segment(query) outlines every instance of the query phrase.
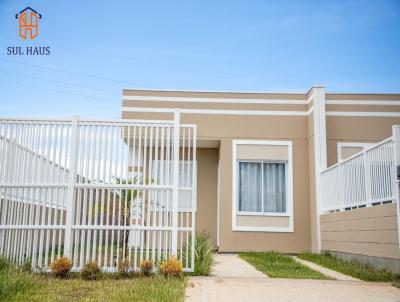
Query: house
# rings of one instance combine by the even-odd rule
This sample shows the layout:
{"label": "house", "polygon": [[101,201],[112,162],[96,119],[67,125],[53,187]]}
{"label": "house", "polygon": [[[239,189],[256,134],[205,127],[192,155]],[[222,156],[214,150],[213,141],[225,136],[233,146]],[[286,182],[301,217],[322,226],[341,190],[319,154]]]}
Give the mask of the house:
{"label": "house", "polygon": [[[275,250],[288,253],[328,250],[340,256],[365,261],[378,266],[400,271],[399,235],[393,160],[392,139],[389,146],[371,160],[371,169],[376,166],[377,174],[359,170],[367,152],[379,142],[393,136],[393,126],[400,124],[400,94],[327,93],[323,86],[314,86],[306,93],[253,93],[219,92],[167,91],[124,89],[123,94],[122,118],[126,120],[135,119],[171,120],[178,108],[183,124],[195,124],[197,128],[197,185],[196,230],[209,232],[216,248],[221,252],[260,251]],[[343,200],[344,206],[325,206],[330,196],[343,187],[351,193],[359,187],[379,186],[379,179],[386,179],[389,184],[386,197],[377,198],[363,191],[354,206],[349,199]],[[340,169],[343,165],[355,167],[348,182],[336,187],[325,175],[333,174],[332,169]],[[353,179],[362,179],[362,183],[351,183]],[[338,174],[337,181],[345,179],[342,174]],[[382,164],[384,155],[387,161]],[[334,197],[333,201],[341,199]]]}
{"label": "house", "polygon": [[29,260],[33,269],[44,269],[61,254],[72,259],[74,270],[79,270],[90,261],[102,263],[105,271],[116,272],[119,261],[128,261],[132,270],[137,271],[141,262],[146,259],[156,264],[172,256],[177,257],[187,272],[194,272],[195,231],[208,231],[216,249],[221,252],[260,251],[276,250],[287,253],[328,251],[344,258],[362,261],[400,273],[399,233],[400,119],[400,94],[348,94],[326,93],[324,87],[316,86],[306,93],[256,93],[123,90],[122,120],[79,119],[0,118],[0,254],[20,265]]}

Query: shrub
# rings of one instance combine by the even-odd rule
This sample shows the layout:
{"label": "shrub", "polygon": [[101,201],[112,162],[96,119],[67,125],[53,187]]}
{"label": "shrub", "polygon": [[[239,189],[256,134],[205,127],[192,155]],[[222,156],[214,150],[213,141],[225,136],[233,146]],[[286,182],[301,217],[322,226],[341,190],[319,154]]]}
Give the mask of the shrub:
{"label": "shrub", "polygon": [[118,272],[121,277],[128,277],[130,271],[129,260],[127,259],[123,260],[120,260],[118,263]]}
{"label": "shrub", "polygon": [[65,257],[61,257],[51,263],[50,266],[52,273],[57,277],[61,278],[65,278],[68,274],[72,267],[72,261],[69,259]]}
{"label": "shrub", "polygon": [[101,270],[97,262],[95,261],[91,261],[93,262],[89,262],[84,265],[81,271],[81,277],[85,280],[98,280],[101,275]]}
{"label": "shrub", "polygon": [[149,260],[143,260],[140,264],[140,269],[142,274],[146,276],[152,275],[151,274],[153,269],[153,265],[151,261]]}
{"label": "shrub", "polygon": [[211,268],[214,262],[214,247],[210,239],[210,235],[205,232],[201,233],[196,233],[195,244],[195,248],[194,255],[195,253],[194,270],[194,275],[208,276],[211,272]]}
{"label": "shrub", "polygon": [[[206,276],[210,275],[212,266],[214,262],[214,247],[211,241],[209,233],[204,231],[200,233],[196,233],[195,237],[194,264],[194,270],[193,275],[202,276]],[[190,264],[192,255],[191,250],[191,239],[189,239],[189,246],[187,254],[185,249],[184,251],[183,259],[188,258]]]}
{"label": "shrub", "polygon": [[0,272],[5,270],[9,268],[10,265],[6,258],[2,257],[0,257]]}
{"label": "shrub", "polygon": [[183,270],[182,263],[174,257],[172,257],[167,260],[161,263],[160,268],[160,272],[165,276],[170,277],[174,277],[179,276],[182,272]]}

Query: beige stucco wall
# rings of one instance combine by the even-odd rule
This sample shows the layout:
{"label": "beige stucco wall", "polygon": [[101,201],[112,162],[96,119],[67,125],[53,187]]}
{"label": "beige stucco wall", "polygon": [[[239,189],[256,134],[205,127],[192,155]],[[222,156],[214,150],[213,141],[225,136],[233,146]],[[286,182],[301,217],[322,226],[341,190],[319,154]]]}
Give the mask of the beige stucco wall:
{"label": "beige stucco wall", "polygon": [[215,247],[217,246],[217,171],[219,154],[218,149],[212,148],[197,148],[197,161],[198,165],[197,172],[197,201],[196,224],[196,230],[201,232],[205,231],[210,234]]}
{"label": "beige stucco wall", "polygon": [[[343,142],[375,143],[392,135],[392,125],[400,124],[400,117],[376,116],[327,116],[326,120],[327,128],[327,154],[328,166],[335,164],[337,161],[337,142]],[[400,101],[400,94],[357,94],[327,93],[325,97],[327,102],[326,111],[330,113],[341,112],[400,112],[400,105],[395,103]],[[359,101],[363,101],[367,104],[353,104],[349,105],[337,104],[330,104],[331,100]],[[379,101],[387,102],[387,105],[380,105]]]}
{"label": "beige stucco wall", "polygon": [[236,160],[269,160],[288,161],[288,146],[267,145],[241,144],[236,146]]}
{"label": "beige stucco wall", "polygon": [[237,215],[236,218],[236,222],[237,226],[242,227],[283,227],[287,228],[290,226],[290,222],[289,217],[282,216],[252,215]]}
{"label": "beige stucco wall", "polygon": [[377,206],[321,215],[321,229],[322,249],[324,250],[354,254],[395,259],[400,259],[396,210],[396,204],[386,204]]}
{"label": "beige stucco wall", "polygon": [[[225,252],[250,251],[259,251],[278,250],[284,252],[298,252],[310,250],[310,211],[308,195],[308,144],[306,139],[293,139],[294,190],[294,232],[281,233],[275,232],[264,232],[232,231],[232,139],[226,138],[221,141],[220,152],[220,161],[221,177],[220,190],[221,194],[220,199],[220,251]],[[285,224],[285,218],[280,222]]]}
{"label": "beige stucco wall", "polygon": [[348,116],[327,116],[326,120],[327,134],[327,156],[328,166],[335,164],[337,161],[337,144],[340,142],[350,142],[371,143],[375,143],[392,136],[392,126],[400,123],[400,117],[370,117]]}

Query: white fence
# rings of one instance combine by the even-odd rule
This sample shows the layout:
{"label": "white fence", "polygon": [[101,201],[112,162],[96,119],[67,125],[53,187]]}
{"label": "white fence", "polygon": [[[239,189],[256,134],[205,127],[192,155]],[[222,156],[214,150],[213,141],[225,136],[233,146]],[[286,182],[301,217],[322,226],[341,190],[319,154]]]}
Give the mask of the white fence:
{"label": "white fence", "polygon": [[145,259],[157,263],[173,255],[181,260],[185,271],[194,271],[194,246],[196,191],[196,126],[180,124],[180,114],[176,111],[173,121],[161,121],[119,120],[105,121],[72,119],[66,120],[0,119],[0,254],[20,265],[29,260],[34,268],[46,269],[53,260],[63,255],[73,259],[73,269],[78,270],[88,261],[96,261],[107,271],[116,271],[119,260],[128,262],[132,270],[137,270],[141,261]]}
{"label": "white fence", "polygon": [[392,137],[387,139],[328,168],[321,173],[321,186],[322,184],[320,210],[324,212],[342,210],[367,206],[374,204],[396,200],[395,167],[395,159],[394,142]]}

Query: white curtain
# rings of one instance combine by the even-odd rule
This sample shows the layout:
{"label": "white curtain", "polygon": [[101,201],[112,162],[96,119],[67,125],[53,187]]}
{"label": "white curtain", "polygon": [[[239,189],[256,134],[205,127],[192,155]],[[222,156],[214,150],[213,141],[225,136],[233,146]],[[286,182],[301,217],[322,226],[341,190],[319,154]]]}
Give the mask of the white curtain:
{"label": "white curtain", "polygon": [[262,182],[261,184],[262,176],[262,168],[261,163],[247,162],[239,162],[239,211],[252,212],[262,212]]}
{"label": "white curtain", "polygon": [[239,184],[239,211],[248,212],[274,212],[281,213],[286,212],[286,178],[285,163],[273,163],[251,162],[239,162],[238,176]]}
{"label": "white curtain", "polygon": [[286,187],[285,164],[283,163],[263,163],[263,174],[264,188],[263,190],[264,194],[263,198],[264,212],[286,212]]}

